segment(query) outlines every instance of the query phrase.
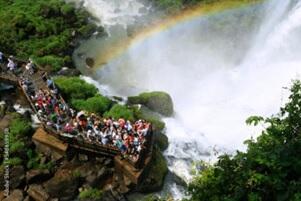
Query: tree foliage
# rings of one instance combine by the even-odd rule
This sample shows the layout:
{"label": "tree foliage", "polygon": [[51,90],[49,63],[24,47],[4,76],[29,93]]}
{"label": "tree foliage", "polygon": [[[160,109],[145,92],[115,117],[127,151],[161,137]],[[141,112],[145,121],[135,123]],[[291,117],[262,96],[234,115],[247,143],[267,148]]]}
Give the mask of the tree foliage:
{"label": "tree foliage", "polygon": [[72,50],[74,45],[72,44],[77,38],[87,36],[96,29],[96,25],[88,23],[89,14],[82,9],[76,10],[74,6],[70,4],[66,4],[63,0],[51,0],[47,1],[43,0],[16,0],[14,1],[0,0],[0,43],[1,51],[10,54],[26,59],[31,56],[38,64],[45,66],[50,65],[54,71],[66,64],[70,64],[71,60],[65,57],[67,55],[71,56]]}
{"label": "tree foliage", "polygon": [[220,156],[218,162],[197,174],[193,181],[189,186],[188,193],[191,197],[190,201],[224,201],[263,200],[300,200],[301,190],[301,81],[294,81],[288,103],[280,109],[280,113],[269,118],[255,117],[248,118],[247,124],[256,124],[261,120],[266,127],[260,136],[255,140],[246,140],[247,152],[237,152],[234,156],[224,155]]}

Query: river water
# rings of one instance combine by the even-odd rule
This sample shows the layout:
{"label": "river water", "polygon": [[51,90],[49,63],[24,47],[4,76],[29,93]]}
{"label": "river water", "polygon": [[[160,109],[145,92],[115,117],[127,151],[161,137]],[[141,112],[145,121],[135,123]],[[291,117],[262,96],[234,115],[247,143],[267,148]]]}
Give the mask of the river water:
{"label": "river water", "polygon": [[[193,18],[189,20],[180,21],[173,26],[155,33],[138,41],[131,40],[131,44],[125,50],[109,60],[96,66],[96,70],[87,69],[83,62],[86,57],[92,57],[96,59],[111,50],[110,46],[116,46],[123,40],[129,40],[130,35],[129,30],[135,27],[142,27],[151,21],[155,19],[151,5],[144,6],[143,2],[136,0],[123,1],[101,0],[84,0],[83,6],[100,19],[100,23],[108,30],[109,36],[104,38],[93,37],[89,40],[84,42],[73,55],[78,67],[87,77],[91,82],[91,77],[102,92],[108,95],[128,96],[144,91],[161,90],[169,92],[174,100],[175,110],[175,117],[163,119],[167,124],[166,132],[170,141],[169,147],[164,154],[168,161],[170,171],[189,181],[191,177],[190,171],[191,165],[194,160],[214,161],[218,153],[233,153],[236,149],[244,150],[243,140],[258,136],[262,127],[248,127],[245,123],[246,118],[252,115],[261,115],[265,116],[275,114],[286,101],[291,80],[300,78],[301,68],[301,0],[271,0],[261,4],[251,6]],[[171,192],[177,199],[182,196],[181,188],[174,182],[169,180],[165,186],[165,190]]]}

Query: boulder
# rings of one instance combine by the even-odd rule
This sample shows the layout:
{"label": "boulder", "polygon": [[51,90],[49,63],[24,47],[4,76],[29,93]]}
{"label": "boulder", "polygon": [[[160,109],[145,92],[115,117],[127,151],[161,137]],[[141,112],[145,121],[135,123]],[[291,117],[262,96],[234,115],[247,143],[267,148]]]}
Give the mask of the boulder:
{"label": "boulder", "polygon": [[28,184],[38,182],[43,182],[47,180],[51,175],[49,170],[33,169],[34,170],[29,170],[26,174],[26,181]]}
{"label": "boulder", "polygon": [[149,193],[158,191],[162,190],[164,182],[165,176],[167,175],[168,171],[167,163],[160,150],[156,148],[153,149],[153,154],[149,172],[147,177],[142,181],[141,185],[137,187],[139,192],[145,193]]}
{"label": "boulder", "polygon": [[81,74],[79,70],[74,68],[63,67],[60,71],[57,72],[58,75],[65,76],[79,76]]}
{"label": "boulder", "polygon": [[40,185],[32,184],[34,185],[30,185],[27,191],[27,193],[33,200],[38,201],[45,201],[49,200],[50,196],[49,195],[41,185]]}
{"label": "boulder", "polygon": [[52,197],[59,197],[61,201],[71,200],[78,194],[77,190],[79,186],[79,177],[75,176],[71,170],[67,169],[59,169],[51,179],[44,183],[44,187],[47,193]]}
{"label": "boulder", "polygon": [[88,186],[95,188],[93,187],[102,187],[105,183],[108,178],[113,174],[113,170],[112,169],[107,167],[100,163],[94,162],[89,162],[80,166],[73,171],[81,178],[85,181],[85,185]]}
{"label": "boulder", "polygon": [[10,169],[10,188],[13,189],[17,188],[18,187],[24,182],[25,182],[25,174],[24,167],[22,166],[15,166]]}
{"label": "boulder", "polygon": [[87,57],[85,60],[87,66],[91,67],[90,68],[94,67],[95,63],[94,59],[90,57]]}
{"label": "boulder", "polygon": [[158,146],[161,151],[163,151],[167,149],[169,144],[168,139],[168,138],[164,133],[160,132],[155,132],[154,135],[154,144]]}
{"label": "boulder", "polygon": [[128,104],[139,104],[143,105],[147,107],[153,111],[157,112],[162,115],[169,117],[172,116],[174,111],[173,106],[172,98],[171,97],[168,93],[159,91],[154,91],[156,92],[152,92],[142,93],[137,96],[128,97]]}
{"label": "boulder", "polygon": [[14,190],[13,190],[7,198],[3,199],[3,201],[23,201],[24,197],[23,196],[23,191],[18,189]]}

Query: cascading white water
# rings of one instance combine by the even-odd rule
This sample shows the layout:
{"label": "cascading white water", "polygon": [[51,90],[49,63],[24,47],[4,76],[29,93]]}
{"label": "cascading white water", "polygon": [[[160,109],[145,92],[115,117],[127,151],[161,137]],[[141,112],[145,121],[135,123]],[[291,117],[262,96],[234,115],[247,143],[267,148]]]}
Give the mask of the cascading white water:
{"label": "cascading white water", "polygon": [[[171,28],[134,45],[121,56],[108,64],[97,72],[102,84],[109,86],[108,90],[111,94],[128,96],[142,91],[161,90],[169,92],[174,100],[176,115],[172,118],[164,119],[167,126],[166,132],[170,141],[169,149],[164,153],[168,160],[170,170],[188,180],[191,178],[189,171],[192,160],[208,159],[213,158],[213,151],[231,152],[237,149],[244,149],[243,141],[251,137],[256,137],[260,132],[260,128],[251,128],[246,126],[245,119],[251,115],[270,115],[276,113],[285,100],[288,91],[282,87],[290,86],[291,80],[298,78],[301,71],[301,0],[271,0],[264,4],[250,8],[227,11],[216,15],[204,17],[181,23]],[[177,197],[177,188],[170,184],[169,190]]]}

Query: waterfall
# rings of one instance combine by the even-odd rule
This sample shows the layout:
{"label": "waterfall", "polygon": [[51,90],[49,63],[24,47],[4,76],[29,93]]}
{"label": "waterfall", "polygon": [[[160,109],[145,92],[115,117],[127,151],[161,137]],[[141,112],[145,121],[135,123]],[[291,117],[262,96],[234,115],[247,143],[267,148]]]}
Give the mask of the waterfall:
{"label": "waterfall", "polygon": [[[127,96],[144,91],[159,90],[167,91],[173,97],[175,108],[175,117],[163,119],[167,124],[166,132],[170,141],[169,147],[164,154],[168,161],[169,169],[186,180],[191,180],[190,169],[192,161],[197,160],[214,161],[216,153],[232,153],[237,149],[244,150],[243,141],[252,137],[257,137],[262,129],[261,127],[254,128],[246,126],[245,122],[246,118],[252,115],[260,115],[267,116],[277,113],[280,106],[284,104],[288,94],[286,87],[290,86],[292,79],[300,78],[301,68],[301,1],[297,0],[271,0],[262,4],[223,12],[213,15],[200,17],[186,22],[181,22],[174,26],[133,45],[121,56],[109,62],[102,68],[97,71],[97,77],[111,94]],[[99,2],[110,2],[109,0],[95,1],[84,0],[85,6],[97,16],[99,12],[105,13],[106,6],[95,9]],[[169,184],[165,187],[174,194],[176,198],[182,196],[175,184]],[[85,51],[84,47],[78,51]],[[101,19],[107,19],[103,15]]]}

